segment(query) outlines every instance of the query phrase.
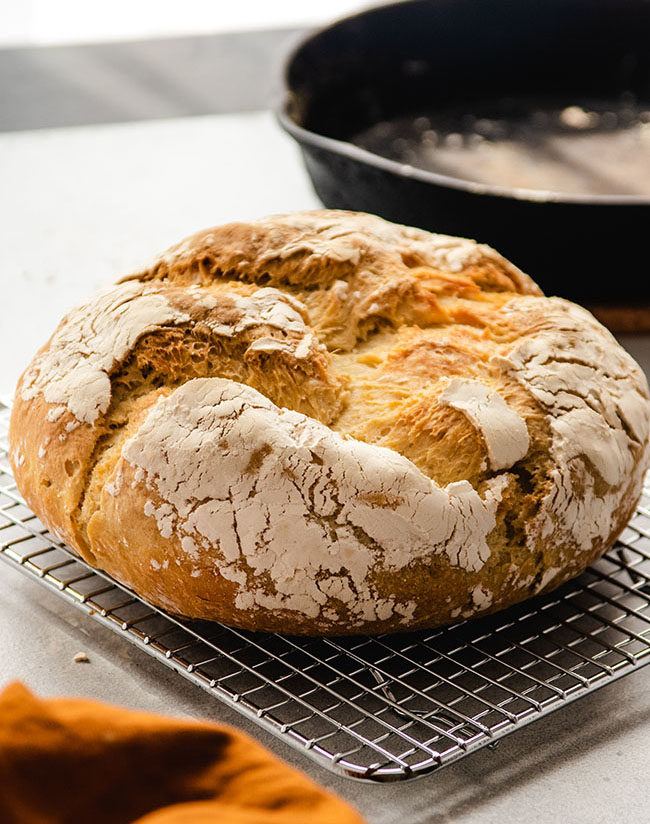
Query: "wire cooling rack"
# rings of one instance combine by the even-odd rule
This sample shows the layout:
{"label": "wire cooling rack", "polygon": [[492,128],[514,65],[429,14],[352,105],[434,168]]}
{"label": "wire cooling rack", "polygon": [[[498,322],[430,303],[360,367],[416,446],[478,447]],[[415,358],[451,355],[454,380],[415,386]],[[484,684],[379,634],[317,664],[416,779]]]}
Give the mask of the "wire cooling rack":
{"label": "wire cooling rack", "polygon": [[650,662],[650,488],[615,548],[581,576],[552,593],[490,617],[439,630],[372,637],[314,639],[246,632],[211,622],[182,622],[148,605],[125,588],[86,565],[45,528],[22,501],[13,482],[6,453],[8,406],[0,404],[0,556],[192,681],[339,774],[374,781],[404,780],[430,773]]}

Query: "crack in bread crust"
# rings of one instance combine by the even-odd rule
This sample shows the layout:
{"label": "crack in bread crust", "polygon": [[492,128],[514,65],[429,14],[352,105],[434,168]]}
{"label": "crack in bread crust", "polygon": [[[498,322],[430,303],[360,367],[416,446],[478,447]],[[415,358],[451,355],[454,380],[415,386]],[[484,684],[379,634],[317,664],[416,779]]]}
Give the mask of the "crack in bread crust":
{"label": "crack in bread crust", "polygon": [[[487,246],[392,224],[368,215],[323,211],[280,216],[203,231],[172,248],[150,267],[69,314],[20,380],[11,422],[11,458],[19,486],[41,519],[92,562],[174,613],[221,620],[248,628],[326,634],[432,626],[498,609],[560,583],[583,569],[609,545],[634,509],[647,463],[650,422],[647,383],[635,363],[589,314],[562,300],[543,298],[534,282]],[[224,410],[241,404],[232,421]],[[176,463],[162,460],[163,444]]]}
{"label": "crack in bread crust", "polygon": [[507,293],[542,294],[533,281],[489,247],[470,241],[392,224],[371,215],[329,211],[281,215],[245,224],[231,224],[200,232],[168,250],[146,271],[130,277],[145,281],[159,280],[183,284],[210,284],[219,279],[277,286],[297,297],[308,307],[314,328],[328,348],[348,351],[383,325],[455,323],[474,300]]}
{"label": "crack in bread crust", "polygon": [[[176,290],[168,290],[167,297],[171,305],[183,304],[183,322],[172,326],[161,325],[156,331],[144,334],[133,345],[128,358],[110,376],[112,396],[111,404],[99,423],[98,430],[102,432],[89,459],[82,493],[73,517],[79,524],[80,533],[85,534],[87,524],[98,507],[103,483],[117,461],[124,441],[132,435],[155,399],[190,379],[204,377],[228,377],[254,386],[262,384],[269,397],[277,397],[281,392],[291,405],[326,422],[338,413],[342,398],[338,381],[328,374],[328,357],[305,326],[297,306],[269,294],[275,290],[260,290],[251,298],[237,299],[235,295],[220,299],[203,289],[190,291],[190,299]],[[270,359],[273,364],[274,381],[265,380]]]}
{"label": "crack in bread crust", "polygon": [[[282,411],[249,387],[228,380],[189,381],[158,405],[123,451],[123,460],[145,472],[144,483],[172,507],[164,512],[165,529],[192,535],[192,539],[218,545],[229,563],[220,565],[220,574],[240,584],[239,559],[251,568],[269,572],[277,590],[274,597],[247,579],[234,604],[240,609],[262,606],[294,609],[315,619],[325,600],[319,597],[314,582],[318,571],[330,571],[342,588],[353,582],[356,598],[351,611],[365,620],[388,618],[396,604],[387,603],[366,582],[379,556],[385,568],[398,570],[427,553],[445,552],[451,564],[478,572],[489,553],[484,537],[494,526],[494,513],[505,478],[492,481],[482,498],[464,481],[442,490],[396,453],[340,437],[325,426],[295,412]],[[256,473],[246,471],[251,452],[266,453]],[[463,538],[472,535],[484,546],[466,546]],[[265,519],[256,527],[257,512],[264,512]],[[208,500],[197,508],[195,500]]]}

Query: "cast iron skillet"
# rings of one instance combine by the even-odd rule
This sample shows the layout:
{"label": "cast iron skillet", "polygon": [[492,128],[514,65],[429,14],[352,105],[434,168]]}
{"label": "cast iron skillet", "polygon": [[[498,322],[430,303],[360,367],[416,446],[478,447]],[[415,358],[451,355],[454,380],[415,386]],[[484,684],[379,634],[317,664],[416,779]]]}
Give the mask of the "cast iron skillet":
{"label": "cast iron skillet", "polygon": [[375,8],[331,25],[304,40],[288,58],[285,71],[286,97],[278,113],[280,123],[299,143],[316,192],[326,207],[373,212],[391,220],[440,232],[469,237],[489,243],[538,280],[546,294],[557,294],[586,303],[650,305],[650,273],[648,263],[648,231],[650,227],[650,195],[575,195],[542,193],[478,184],[400,164],[352,145],[348,138],[372,124],[421,110],[423,101],[431,108],[472,102],[499,94],[561,98],[572,104],[593,98],[619,100],[622,93],[632,93],[639,101],[650,102],[650,0],[411,0]]}

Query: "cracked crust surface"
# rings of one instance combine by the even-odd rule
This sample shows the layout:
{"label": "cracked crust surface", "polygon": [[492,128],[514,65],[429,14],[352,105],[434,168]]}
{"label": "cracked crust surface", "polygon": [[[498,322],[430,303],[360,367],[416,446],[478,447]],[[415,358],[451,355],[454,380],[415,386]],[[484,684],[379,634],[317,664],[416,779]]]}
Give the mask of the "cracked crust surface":
{"label": "cracked crust surface", "polygon": [[20,379],[12,416],[9,453],[20,490],[43,522],[87,559],[156,604],[187,617],[215,619],[252,629],[318,634],[389,631],[437,625],[499,609],[561,583],[585,568],[609,546],[634,511],[649,458],[650,406],[646,381],[638,366],[588,312],[566,301],[542,297],[535,283],[487,246],[391,224],[369,215],[321,210],[280,216],[203,231],[166,252],[152,266],[71,311]]}

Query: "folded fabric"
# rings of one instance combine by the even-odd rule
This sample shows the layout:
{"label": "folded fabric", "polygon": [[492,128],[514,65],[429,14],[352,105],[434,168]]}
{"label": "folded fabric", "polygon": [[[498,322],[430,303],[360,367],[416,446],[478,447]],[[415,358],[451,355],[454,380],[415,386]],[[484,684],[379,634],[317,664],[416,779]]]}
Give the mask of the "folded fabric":
{"label": "folded fabric", "polygon": [[4,824],[79,824],[85,820],[98,824],[271,824],[363,824],[363,820],[351,807],[278,759],[245,734],[225,726],[135,712],[84,699],[57,698],[42,700],[18,683],[10,684],[0,695],[0,821]]}

